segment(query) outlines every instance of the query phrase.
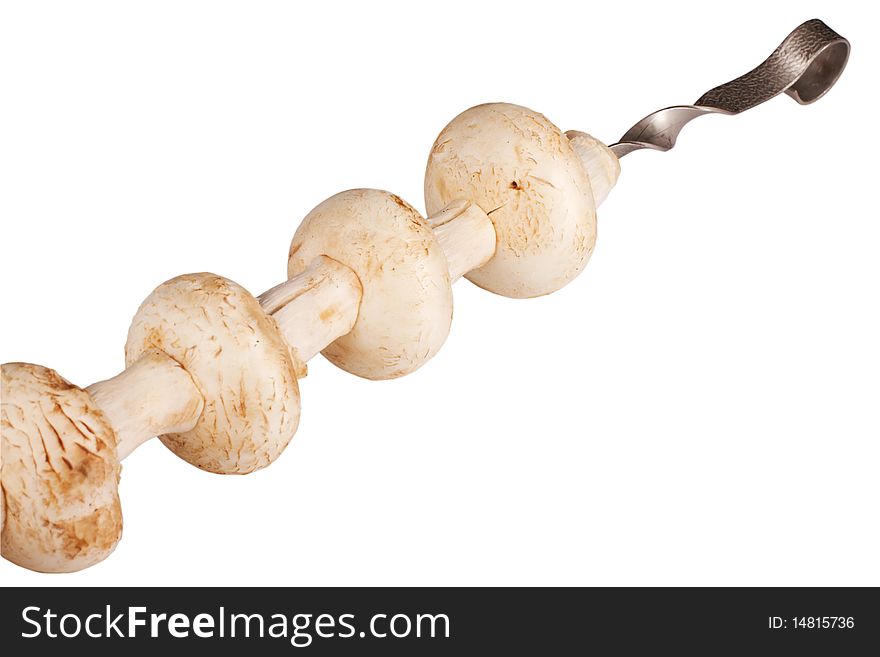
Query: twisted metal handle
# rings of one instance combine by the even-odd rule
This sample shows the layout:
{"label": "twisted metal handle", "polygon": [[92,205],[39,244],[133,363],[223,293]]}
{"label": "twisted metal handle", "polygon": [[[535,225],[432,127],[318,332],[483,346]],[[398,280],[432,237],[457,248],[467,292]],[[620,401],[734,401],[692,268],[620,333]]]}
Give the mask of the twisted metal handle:
{"label": "twisted metal handle", "polygon": [[818,19],[812,19],[797,27],[762,64],[739,78],[716,87],[707,92],[692,105],[673,106],[654,112],[637,123],[625,133],[618,143],[609,146],[618,157],[643,148],[666,151],[672,148],[681,129],[692,119],[707,113],[734,115],[756,106],[784,92],[801,104],[809,104],[823,96],[836,82],[846,65],[850,50],[849,42]]}

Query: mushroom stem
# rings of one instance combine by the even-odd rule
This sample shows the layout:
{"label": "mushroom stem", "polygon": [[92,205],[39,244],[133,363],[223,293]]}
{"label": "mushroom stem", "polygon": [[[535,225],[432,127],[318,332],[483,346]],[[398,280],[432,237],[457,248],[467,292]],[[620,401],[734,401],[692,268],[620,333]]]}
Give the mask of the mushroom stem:
{"label": "mushroom stem", "polygon": [[154,436],[189,431],[196,425],[204,406],[204,399],[188,373],[174,360],[160,351],[152,350],[147,352],[132,365],[113,378],[93,384],[86,389],[96,404],[104,413],[114,429],[117,440],[117,458],[122,461],[141,444]]}
{"label": "mushroom stem", "polygon": [[493,257],[496,247],[496,234],[492,221],[484,211],[476,204],[463,199],[453,201],[427,219],[431,226],[447,258],[451,283],[455,281],[468,272],[483,265]]}
{"label": "mushroom stem", "polygon": [[305,363],[335,340],[351,331],[357,319],[362,293],[360,280],[352,269],[326,256],[319,256],[313,260],[305,271],[260,295],[258,299],[265,312],[273,316],[278,323],[285,339],[301,361]]}
{"label": "mushroom stem", "polygon": [[600,206],[616,183],[620,173],[619,159],[610,148],[590,135],[579,131],[571,130],[565,133],[574,151],[581,160],[588,174],[596,208]]}

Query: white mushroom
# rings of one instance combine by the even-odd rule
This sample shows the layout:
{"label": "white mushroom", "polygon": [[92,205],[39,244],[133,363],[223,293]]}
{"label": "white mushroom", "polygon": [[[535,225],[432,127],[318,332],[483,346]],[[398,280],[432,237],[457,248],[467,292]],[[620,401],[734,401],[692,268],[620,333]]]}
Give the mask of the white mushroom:
{"label": "white mushroom", "polygon": [[323,201],[306,217],[292,240],[288,268],[290,279],[260,296],[261,306],[277,320],[289,344],[304,362],[321,350],[327,358],[345,370],[370,379],[395,378],[416,370],[437,352],[447,336],[452,316],[451,282],[484,263],[495,253],[495,231],[487,215],[472,202],[457,200],[426,220],[401,198],[381,190],[360,189],[343,192]]}
{"label": "white mushroom", "polygon": [[360,280],[363,292],[357,319],[351,331],[337,339],[324,349],[324,355],[343,369],[367,378],[379,379],[394,378],[413,371],[439,350],[447,335],[452,315],[452,298],[446,259],[429,226],[417,211],[394,195],[378,190],[352,190],[332,196],[310,212],[297,230],[291,245],[288,263],[288,275],[292,277],[304,271],[316,257],[327,256],[351,268]]}
{"label": "white mushroom", "polygon": [[159,350],[179,363],[192,378],[204,401],[204,406],[193,427],[160,432],[161,441],[180,457],[202,469],[222,474],[244,474],[264,467],[276,459],[290,441],[298,426],[300,406],[295,360],[275,321],[264,312],[255,298],[233,281],[213,274],[203,273],[180,276],[161,285],[142,303],[131,325],[125,349],[127,365],[132,366],[148,351]]}
{"label": "white mushroom", "polygon": [[439,135],[430,153],[425,178],[426,211],[433,214],[455,199],[472,200],[490,216],[497,234],[497,249],[493,259],[466,276],[479,286],[502,295],[520,298],[539,296],[559,289],[578,275],[590,258],[596,240],[595,191],[601,202],[616,179],[616,157],[607,148],[583,133],[575,133],[572,141],[541,114],[517,105],[494,103],[468,109],[450,122]]}
{"label": "white mushroom", "polygon": [[93,565],[111,554],[121,536],[122,517],[117,488],[120,468],[116,452],[116,439],[111,423],[89,395],[47,368],[23,363],[2,364],[2,421],[2,463],[0,467],[5,516],[0,543],[3,557],[21,566],[42,572],[70,572]]}

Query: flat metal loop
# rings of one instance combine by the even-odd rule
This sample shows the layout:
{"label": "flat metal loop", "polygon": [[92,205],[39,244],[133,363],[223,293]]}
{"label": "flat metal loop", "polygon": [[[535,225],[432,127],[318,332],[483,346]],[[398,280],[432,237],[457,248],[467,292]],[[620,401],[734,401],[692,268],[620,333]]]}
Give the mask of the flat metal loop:
{"label": "flat metal loop", "polygon": [[742,76],[708,91],[692,105],[673,106],[654,112],[637,123],[625,133],[618,143],[609,146],[618,157],[643,148],[666,151],[672,148],[681,129],[691,120],[706,113],[737,114],[754,107],[784,92],[801,104],[809,104],[821,98],[835,83],[845,68],[850,52],[850,43],[819,19],[812,19],[797,27],[762,64]]}

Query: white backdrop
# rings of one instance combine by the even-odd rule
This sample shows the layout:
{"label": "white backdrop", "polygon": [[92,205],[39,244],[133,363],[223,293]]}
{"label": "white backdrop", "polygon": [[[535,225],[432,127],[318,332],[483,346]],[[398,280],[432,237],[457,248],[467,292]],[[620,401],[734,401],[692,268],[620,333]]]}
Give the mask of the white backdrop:
{"label": "white backdrop", "polygon": [[462,280],[455,288],[455,317],[448,342],[435,359],[410,377],[379,383],[357,379],[317,357],[301,383],[303,410],[298,435],[275,465],[245,478],[199,472],[151,440],[124,463],[121,491],[126,533],[115,553],[98,566],[71,576],[38,575],[0,561],[3,585],[340,585],[345,584],[880,585],[880,411],[880,214],[877,209],[877,14],[864,2],[659,3],[481,2],[436,3],[5,2],[0,17],[0,218],[2,222],[0,361],[40,362],[83,386],[118,372],[129,321],[142,299],[159,283],[182,272],[215,271],[259,293],[283,279],[290,236],[306,212],[332,193],[355,186],[389,189],[423,210],[422,181],[428,150],[443,125],[464,108],[486,101],[512,101],[539,110],[563,129],[581,129],[610,143],[650,110],[687,101],[758,64],[799,22],[817,16],[853,41],[853,56],[839,84],[817,104],[802,108],[785,96],[736,118],[704,117],[686,128],[674,152],[627,155],[619,184],[599,212],[599,240],[591,263],[576,281],[549,297],[526,301],[495,297]]}

